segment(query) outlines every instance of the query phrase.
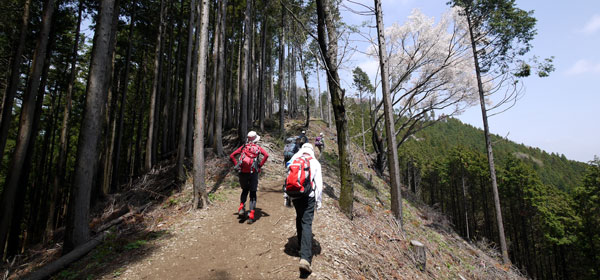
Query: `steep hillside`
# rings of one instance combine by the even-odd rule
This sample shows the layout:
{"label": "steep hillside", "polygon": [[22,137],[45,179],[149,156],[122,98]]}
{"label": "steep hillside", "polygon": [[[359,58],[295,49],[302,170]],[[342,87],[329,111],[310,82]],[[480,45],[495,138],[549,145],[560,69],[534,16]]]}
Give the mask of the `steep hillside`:
{"label": "steep hillside", "polygon": [[[297,258],[293,210],[282,206],[281,184],[285,175],[283,166],[281,141],[268,134],[262,134],[261,143],[271,155],[259,182],[257,222],[248,225],[237,218],[236,212],[239,196],[237,179],[227,159],[210,157],[207,161],[207,182],[212,203],[206,210],[191,211],[191,179],[179,187],[172,185],[171,165],[166,164],[143,177],[126,192],[110,200],[100,212],[109,212],[134,201],[139,205],[151,200],[151,206],[112,229],[108,239],[85,257],[54,276],[55,279],[288,279],[298,277]],[[323,208],[316,213],[314,223],[313,272],[308,279],[521,279],[516,270],[499,265],[495,251],[484,244],[467,243],[452,230],[447,219],[427,206],[415,201],[405,192],[404,229],[400,229],[388,210],[389,191],[386,182],[366,168],[367,158],[356,146],[352,147],[355,190],[355,218],[349,221],[337,208],[339,185],[335,138],[335,133],[321,122],[313,121],[307,133],[311,141],[321,131],[327,138],[326,148],[321,157],[325,187]],[[58,257],[59,247],[40,248],[8,267],[7,273],[13,280]],[[410,244],[410,240],[418,240],[426,246],[426,266],[422,272],[419,268],[417,257]],[[288,127],[288,134],[293,135],[300,131],[300,122],[293,122]],[[230,145],[225,150],[230,151],[236,148]]]}

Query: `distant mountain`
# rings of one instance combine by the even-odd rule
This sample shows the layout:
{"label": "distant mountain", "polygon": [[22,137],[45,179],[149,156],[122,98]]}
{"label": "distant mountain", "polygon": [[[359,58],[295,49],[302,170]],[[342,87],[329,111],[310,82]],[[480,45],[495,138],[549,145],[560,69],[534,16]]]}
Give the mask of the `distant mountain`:
{"label": "distant mountain", "polygon": [[[564,155],[546,152],[538,148],[531,147],[508,140],[497,135],[493,135],[492,139],[494,154],[498,166],[511,155],[521,159],[534,169],[544,184],[552,185],[564,191],[570,192],[578,185],[587,168],[587,164],[567,159]],[[417,133],[402,145],[402,150],[411,149],[423,159],[432,159],[442,157],[455,147],[460,146],[485,153],[485,142],[482,130],[464,123],[457,119],[451,118],[445,121],[439,122]]]}

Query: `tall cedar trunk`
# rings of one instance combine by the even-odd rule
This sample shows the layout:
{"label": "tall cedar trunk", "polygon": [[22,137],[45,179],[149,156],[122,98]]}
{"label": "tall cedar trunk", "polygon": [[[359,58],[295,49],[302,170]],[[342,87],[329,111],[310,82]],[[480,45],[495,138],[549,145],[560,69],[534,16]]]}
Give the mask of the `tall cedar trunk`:
{"label": "tall cedar trunk", "polygon": [[[0,159],[4,159],[4,152],[10,126],[12,122],[12,110],[15,98],[20,82],[21,71],[20,71],[27,33],[29,18],[31,0],[25,0],[23,11],[23,15],[21,19],[21,25],[18,42],[14,52],[11,64],[11,73],[5,95],[2,104],[2,109],[0,121]],[[1,244],[0,248],[3,248]]]}
{"label": "tall cedar trunk", "polygon": [[96,167],[97,150],[100,133],[102,129],[102,121],[104,113],[104,105],[107,99],[107,90],[105,81],[108,77],[112,51],[110,41],[113,19],[113,13],[118,11],[117,0],[102,0],[95,33],[86,94],[85,109],[81,127],[77,152],[77,159],[74,174],[73,188],[69,203],[69,213],[66,227],[63,253],[68,252],[89,240],[89,229],[88,225],[91,188]]}
{"label": "tall cedar trunk", "polygon": [[493,153],[487,117],[487,112],[485,102],[485,98],[481,75],[475,38],[474,37],[470,14],[466,14],[471,43],[476,73],[482,116],[488,161],[489,166],[490,178],[492,185],[493,196],[494,200],[498,231],[503,263],[509,264],[510,260],[509,259],[505,235],[500,202],[498,191]]}
{"label": "tall cedar trunk", "polygon": [[[166,75],[164,75],[166,79],[163,102],[162,107],[162,118],[160,118],[159,124],[162,124],[162,128],[158,131],[162,133],[161,148],[161,157],[165,156],[170,152],[172,148],[169,144],[169,135],[172,128],[169,127],[170,122],[169,118],[171,116],[169,112],[172,110],[171,103],[172,98],[171,85],[172,58],[173,42],[173,17],[170,17],[168,25],[165,29],[165,32],[169,34],[168,41],[169,43],[167,47],[167,57],[164,65],[166,66]],[[169,18],[169,12],[172,8],[173,0],[171,0],[166,12],[165,15]],[[163,75],[161,70],[161,72],[161,78]],[[163,84],[159,83],[159,87]]]}
{"label": "tall cedar trunk", "polygon": [[248,130],[248,102],[249,86],[248,79],[251,62],[250,61],[250,46],[249,46],[251,38],[251,16],[252,0],[248,0],[246,4],[246,9],[244,17],[244,34],[243,53],[244,57],[242,69],[241,80],[240,105],[239,130],[239,134],[238,135],[240,143],[245,141]]}
{"label": "tall cedar trunk", "polygon": [[205,182],[204,149],[204,105],[206,86],[206,72],[207,54],[208,48],[207,44],[208,38],[209,5],[208,0],[202,0],[201,26],[199,32],[201,33],[199,46],[198,65],[196,98],[195,113],[195,121],[193,159],[193,173],[194,197],[193,206],[196,208],[202,208],[208,205],[209,202]]}
{"label": "tall cedar trunk", "polygon": [[[298,106],[298,98],[297,91],[296,76],[297,72],[296,62],[296,58],[298,50],[295,46],[292,45],[291,48],[292,48],[291,61],[291,86],[290,84],[291,92],[292,111],[292,115],[295,119],[297,117],[299,113]],[[293,32],[295,31],[294,29]]]}
{"label": "tall cedar trunk", "polygon": [[278,79],[279,101],[279,111],[280,131],[280,135],[283,139],[285,137],[284,130],[284,74],[285,52],[285,8],[283,2],[281,2],[281,13],[282,11],[281,20],[281,30],[279,36],[279,68]]}
{"label": "tall cedar trunk", "polygon": [[119,169],[121,146],[123,134],[124,111],[129,81],[130,64],[131,58],[135,20],[136,4],[133,3],[130,20],[130,26],[127,52],[125,62],[125,71],[122,84],[121,82],[121,96],[117,127],[115,149],[113,156],[113,165],[111,188],[110,186],[111,192],[117,191],[119,187]]}
{"label": "tall cedar trunk", "polygon": [[[331,101],[329,92],[327,94],[327,110],[328,124],[328,128],[331,128],[332,126],[333,121],[332,120],[332,112],[333,110]],[[327,86],[327,91],[329,91],[329,88]]]}
{"label": "tall cedar trunk", "polygon": [[48,40],[54,9],[54,0],[47,0],[44,6],[42,22],[42,28],[39,34],[28,83],[26,90],[23,96],[22,107],[16,146],[11,163],[11,167],[7,170],[11,170],[7,176],[2,194],[0,206],[0,258],[2,257],[7,239],[13,214],[15,199],[19,188],[24,188],[27,186],[20,186],[19,182],[26,155],[27,150],[32,133],[32,125],[35,111],[36,95],[38,91],[40,83],[40,78],[46,56]]}
{"label": "tall cedar trunk", "polygon": [[185,156],[185,151],[188,129],[188,122],[190,91],[190,79],[192,64],[192,56],[194,28],[194,11],[197,9],[195,0],[190,0],[190,10],[188,30],[188,34],[186,56],[186,64],[183,95],[183,100],[180,131],[177,154],[177,165],[176,167],[178,180],[183,181],[185,180],[184,162]]}
{"label": "tall cedar trunk", "polygon": [[309,127],[310,119],[310,102],[309,95],[310,93],[308,85],[308,79],[303,59],[303,55],[301,51],[298,56],[300,66],[301,70],[301,73],[303,80],[305,90],[306,98],[306,118],[305,127],[307,128]]}
{"label": "tall cedar trunk", "polygon": [[[95,203],[99,198],[107,195],[110,191],[110,187],[112,172],[112,157],[114,150],[116,126],[116,118],[115,113],[118,99],[117,98],[118,90],[120,82],[119,76],[120,78],[121,69],[116,70],[114,66],[116,57],[116,46],[117,40],[116,36],[117,32],[119,16],[118,9],[117,12],[113,13],[111,34],[109,38],[110,42],[109,48],[112,50],[110,62],[107,68],[108,73],[110,73],[105,81],[104,80],[105,86],[104,87],[108,89],[108,102],[106,103],[107,109],[104,126],[106,131],[100,135],[105,135],[105,141],[102,143],[105,149],[100,158],[100,163],[103,163],[102,167],[98,171],[98,178],[97,182],[100,182],[100,189],[95,192],[92,189],[92,203]],[[117,1],[115,5],[119,5]],[[112,82],[116,80],[116,84]]]}
{"label": "tall cedar trunk", "polygon": [[[39,199],[42,195],[43,189],[40,184],[35,184],[29,187],[29,176],[33,162],[33,157],[37,135],[39,131],[39,124],[42,111],[42,106],[45,89],[39,88],[36,100],[36,105],[32,127],[32,136],[27,149],[24,165],[20,175],[19,183],[22,187],[17,192],[16,201],[11,224],[6,251],[6,256],[12,256],[21,253],[21,249],[24,241],[21,237],[21,226],[25,212],[25,200],[28,188],[32,199],[30,199],[31,212],[38,214],[42,214],[37,211],[45,201]],[[35,226],[35,222],[30,219],[27,227],[32,230],[28,232],[27,238],[30,239],[34,238],[36,243],[38,238],[33,236]],[[50,139],[46,135],[43,139],[46,141]],[[38,218],[38,216],[30,215],[30,218]],[[39,160],[39,164],[43,166],[43,161]],[[47,76],[47,70],[43,70],[45,71]],[[37,183],[41,182],[40,179]]]}
{"label": "tall cedar trunk", "polygon": [[50,193],[48,199],[49,203],[48,214],[48,218],[46,224],[46,238],[50,239],[52,237],[54,230],[57,194],[60,187],[64,187],[65,183],[67,155],[67,139],[69,135],[69,121],[72,103],[72,94],[77,71],[77,52],[79,48],[79,42],[83,8],[83,1],[80,1],[78,11],[78,20],[75,35],[75,40],[73,46],[71,57],[71,65],[68,88],[67,86],[65,104],[61,128],[60,143],[58,158],[58,162],[56,168]]}
{"label": "tall cedar trunk", "polygon": [[157,95],[160,88],[158,81],[160,73],[159,68],[161,53],[161,43],[163,26],[164,16],[164,0],[161,0],[160,11],[160,16],[155,49],[154,68],[154,76],[151,95],[150,100],[150,110],[148,122],[148,134],[147,138],[146,147],[145,170],[150,170],[152,167],[156,159],[154,157],[153,150],[154,144],[156,111]]}
{"label": "tall cedar trunk", "polygon": [[181,1],[179,19],[177,32],[178,34],[175,64],[175,72],[172,78],[173,80],[173,91],[174,97],[172,103],[172,107],[173,109],[170,114],[170,125],[171,129],[169,131],[169,145],[172,151],[175,153],[177,152],[178,146],[177,138],[179,134],[179,130],[177,128],[181,126],[180,119],[180,112],[182,111],[183,101],[180,97],[179,89],[180,85],[181,57],[182,53],[183,35],[184,34],[183,29],[185,19],[184,16],[184,2],[186,1]]}
{"label": "tall cedar trunk", "polygon": [[530,275],[534,272],[531,261],[531,254],[527,231],[532,228],[527,222],[531,219],[527,215],[528,209],[525,205],[523,201],[523,196],[519,201],[519,210],[520,208],[519,214],[521,215],[520,220],[520,230],[523,242],[525,253],[524,255],[525,265]]}
{"label": "tall cedar trunk", "polygon": [[255,58],[254,60],[255,55],[254,50],[255,50],[254,43],[255,45],[254,34],[254,13],[253,15],[254,6],[253,8],[254,0],[247,0],[250,4],[250,9],[246,10],[249,12],[249,16],[248,35],[249,53],[247,63],[248,70],[247,75],[247,93],[246,100],[247,98],[246,107],[246,118],[247,122],[248,130],[252,130],[253,124],[253,104],[254,86]]}
{"label": "tall cedar trunk", "polygon": [[[143,100],[141,108],[137,107],[136,108],[138,112],[137,118],[138,122],[136,132],[135,150],[134,161],[132,169],[130,173],[130,181],[132,181],[132,177],[140,171],[141,167],[142,149],[141,145],[144,121],[144,115],[143,117],[144,109],[142,108],[146,108],[148,101],[146,97],[146,79],[145,75],[146,71],[145,65],[142,63],[138,71],[138,75],[141,75],[138,79],[141,83],[141,93],[138,97],[138,100]],[[142,55],[142,62],[146,60],[145,59],[145,49]],[[138,85],[138,90],[140,87],[140,85]],[[140,70],[142,74],[139,74]]]}
{"label": "tall cedar trunk", "polygon": [[[266,70],[266,37],[268,29],[267,24],[267,17],[268,16],[264,15],[261,25],[261,52],[260,50],[261,57],[260,59],[261,63],[259,75],[259,103],[260,101],[259,110],[259,117],[258,115],[260,130],[264,132],[264,127],[266,100],[265,80]],[[264,4],[264,9],[265,11],[268,4],[268,0]]]}
{"label": "tall cedar trunk", "polygon": [[[232,43],[225,49],[229,49],[229,59],[228,66],[229,64],[228,79],[229,81],[226,86],[225,104],[228,104],[225,107],[226,118],[225,125],[227,129],[231,129],[235,126],[234,117],[234,110],[235,106],[234,99],[235,91],[234,93],[235,86],[234,75],[233,75],[236,65],[234,62],[235,52],[236,46]],[[233,31],[233,23],[231,28]]]}
{"label": "tall cedar trunk", "polygon": [[328,87],[330,91],[336,124],[341,185],[339,204],[342,211],[347,217],[352,218],[353,202],[353,185],[350,167],[349,142],[347,119],[344,104],[344,91],[341,87],[338,73],[337,56],[337,31],[330,10],[330,2],[327,0],[317,0],[318,30],[318,36],[319,46],[323,55],[328,74]]}
{"label": "tall cedar trunk", "polygon": [[271,40],[270,44],[268,57],[269,61],[269,97],[270,95],[268,109],[269,115],[269,119],[271,119],[272,118],[275,111],[275,93],[274,72],[274,60],[272,56],[273,47],[273,43]]}
{"label": "tall cedar trunk", "polygon": [[464,170],[464,166],[461,166],[462,171],[461,176],[461,182],[463,194],[463,202],[464,214],[465,222],[466,236],[467,240],[471,240],[471,238],[469,228],[468,210],[467,205],[467,194]]}
{"label": "tall cedar trunk", "polygon": [[202,21],[200,15],[200,2],[198,2],[196,10],[196,27],[194,48],[193,52],[192,61],[193,61],[192,68],[192,77],[190,85],[190,103],[188,119],[188,123],[187,134],[186,155],[192,158],[194,144],[193,141],[194,135],[193,130],[194,132],[195,121],[190,121],[195,119],[196,94],[191,94],[192,92],[195,93],[197,89],[197,79],[196,79],[198,71],[198,49],[200,42],[200,29]]}
{"label": "tall cedar trunk", "polygon": [[[237,65],[236,63],[237,70],[236,75],[237,77],[235,94],[234,99],[235,106],[234,117],[234,126],[237,122],[239,128],[241,105],[241,98],[242,70],[243,66],[242,62],[243,40],[243,32],[239,32],[238,48]],[[242,28],[243,30],[243,25]]]}
{"label": "tall cedar trunk", "polygon": [[320,115],[320,117],[323,121],[323,107],[321,103],[322,103],[321,96],[320,79],[318,58],[319,57],[315,56],[315,61],[318,63],[315,63],[315,74],[317,78],[317,96],[319,107]]}
{"label": "tall cedar trunk", "polygon": [[[234,83],[235,89],[234,87],[233,106],[233,127],[239,128],[240,123],[241,101],[241,93],[242,77],[243,59],[242,61],[243,53],[243,40],[244,36],[243,31],[243,20],[240,25],[239,29],[242,29],[238,33],[239,37],[237,41],[237,55],[235,67],[236,67],[236,78]],[[239,16],[242,17],[243,15]]]}
{"label": "tall cedar trunk", "polygon": [[[106,135],[104,145],[105,149],[100,162],[103,163],[103,167],[98,174],[102,177],[98,178],[101,183],[101,196],[105,196],[110,193],[110,186],[112,174],[112,156],[114,152],[114,148],[116,132],[116,124],[117,122],[115,113],[117,106],[117,95],[120,82],[118,78],[120,72],[119,68],[119,74],[116,75],[117,79],[116,85],[112,85],[112,83],[107,83],[107,86],[111,88],[108,93],[108,101],[107,105],[110,104],[107,108],[106,118],[107,123],[106,132],[104,135]],[[115,52],[113,52],[113,59],[111,65],[114,65]],[[92,198],[95,202],[96,198],[93,193]],[[114,77],[114,73],[110,76]],[[112,78],[108,79],[112,81]]]}
{"label": "tall cedar trunk", "polygon": [[219,31],[220,35],[218,37],[220,41],[219,44],[218,57],[219,63],[218,63],[217,88],[215,104],[215,109],[214,138],[213,144],[214,152],[219,156],[224,156],[224,152],[222,140],[223,118],[223,98],[225,94],[225,83],[226,79],[225,66],[226,63],[225,58],[226,15],[227,9],[227,0],[222,0],[220,3],[220,17]]}
{"label": "tall cedar trunk", "polygon": [[[27,239],[36,243],[43,240],[44,236],[45,225],[48,215],[48,202],[50,179],[50,175],[52,172],[52,162],[54,158],[54,149],[56,126],[59,109],[62,99],[62,95],[57,94],[57,82],[56,80],[51,95],[51,106],[48,113],[49,119],[44,130],[50,133],[44,133],[44,140],[41,153],[38,160],[39,164],[36,168],[36,180],[32,183],[28,183],[29,171],[30,166],[26,165],[22,175],[20,184],[29,186],[38,189],[29,191],[31,200],[31,193],[35,193],[33,200],[30,201],[29,218],[28,223],[30,224],[27,230]],[[39,89],[33,126],[33,136],[30,142],[31,150],[35,152],[35,145],[36,137],[39,133],[39,127],[43,106],[44,95],[46,90],[46,85],[50,63],[50,58],[47,57],[42,76],[41,84]],[[53,40],[48,43],[48,55],[52,56]],[[55,30],[53,27],[49,37],[54,39]],[[26,162],[30,161],[33,154],[27,156]],[[62,61],[57,63],[62,66]]]}
{"label": "tall cedar trunk", "polygon": [[[213,43],[211,59],[212,63],[212,72],[211,79],[212,83],[210,87],[209,94],[207,98],[206,110],[206,114],[205,123],[206,121],[207,134],[206,136],[208,144],[212,147],[216,146],[214,134],[215,132],[215,118],[217,113],[215,109],[216,109],[216,101],[218,78],[218,67],[220,63],[218,59],[218,52],[220,45],[220,36],[221,36],[219,27],[221,20],[220,21],[221,14],[218,10],[217,4],[212,4],[215,5],[214,9],[218,11],[215,15],[213,38]],[[209,2],[214,3],[213,0]]]}
{"label": "tall cedar trunk", "polygon": [[[138,143],[136,135],[138,134],[137,128],[140,122],[142,108],[145,106],[131,106],[131,114],[133,118],[131,122],[131,127],[130,129],[131,133],[128,139],[127,164],[127,184],[131,185],[133,181],[137,157],[138,152],[136,144]],[[136,74],[135,93],[136,100],[142,100],[142,104],[146,103],[144,98],[140,98],[141,94],[143,70],[144,66],[143,63],[143,59],[140,61],[142,62],[137,70]],[[141,57],[144,57],[145,50],[144,50]]]}
{"label": "tall cedar trunk", "polygon": [[362,144],[363,154],[366,154],[366,146],[364,120],[364,111],[362,91],[359,91],[359,105],[361,117],[361,128],[362,140]]}
{"label": "tall cedar trunk", "polygon": [[[163,29],[161,37],[163,37],[159,48],[160,50],[158,60],[157,93],[156,98],[156,102],[153,110],[155,111],[153,120],[154,126],[152,137],[153,138],[152,145],[152,164],[154,165],[158,160],[158,149],[160,141],[159,140],[159,134],[160,130],[159,127],[161,123],[160,120],[161,105],[163,93],[162,78],[163,80],[163,71],[164,65],[162,60],[165,47],[164,48],[165,42],[164,37],[166,33],[163,25]],[[167,15],[168,11],[165,6],[165,10],[164,14]]]}
{"label": "tall cedar trunk", "polygon": [[391,200],[391,209],[394,216],[402,225],[403,221],[402,212],[402,198],[400,186],[400,175],[394,123],[393,109],[389,90],[388,61],[384,33],[383,17],[382,13],[380,0],[374,0],[377,25],[378,41],[378,46],[381,74],[382,94],[384,106],[385,127],[387,144],[387,149],[388,165],[390,176]]}
{"label": "tall cedar trunk", "polygon": [[286,94],[287,96],[288,116],[292,118],[294,118],[293,102],[292,89],[291,87],[292,83],[292,75],[293,71],[291,67],[292,65],[291,60],[294,59],[293,47],[291,44],[291,39],[288,43],[288,45],[287,52],[288,50],[286,61],[287,65],[287,85],[286,83],[287,89]]}
{"label": "tall cedar trunk", "polygon": [[[31,130],[31,137],[27,148],[24,162],[19,180],[20,187],[17,193],[16,202],[11,224],[11,228],[9,234],[7,248],[7,256],[11,256],[20,253],[22,247],[21,228],[25,212],[25,201],[28,185],[30,193],[39,195],[30,195],[30,197],[41,197],[40,193],[46,189],[42,186],[43,176],[51,132],[44,135],[44,143],[38,168],[39,172],[34,186],[30,186],[29,181],[29,176],[33,163],[33,158],[42,112],[43,99],[45,94],[49,68],[52,55],[53,40],[50,40],[47,47],[41,78],[36,97],[35,108]],[[39,204],[44,204],[46,200],[30,199],[30,205],[36,214],[44,214],[46,212],[38,212],[37,209],[42,208]],[[54,38],[54,28],[52,28],[48,38]],[[55,99],[56,93],[52,97],[52,108],[55,107]],[[53,130],[52,120],[48,123],[51,127],[46,131]],[[30,223],[32,229],[36,223]],[[28,233],[29,236],[33,231]],[[40,217],[36,215],[35,218]]]}

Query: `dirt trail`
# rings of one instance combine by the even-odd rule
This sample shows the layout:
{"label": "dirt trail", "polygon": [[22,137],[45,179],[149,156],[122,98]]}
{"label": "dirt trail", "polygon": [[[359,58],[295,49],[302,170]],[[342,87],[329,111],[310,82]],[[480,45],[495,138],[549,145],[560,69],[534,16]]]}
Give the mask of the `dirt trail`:
{"label": "dirt trail", "polygon": [[[119,275],[119,279],[292,279],[300,277],[298,266],[299,259],[295,228],[295,209],[284,207],[281,186],[285,172],[281,159],[273,154],[267,163],[259,180],[256,220],[252,225],[238,218],[237,212],[240,192],[239,187],[222,190],[218,195],[223,195],[221,201],[213,204],[206,210],[189,212],[168,227],[169,238],[155,240],[157,249],[137,262],[131,263],[123,273]],[[324,279],[326,271],[319,271],[319,263],[323,261],[319,256],[322,250],[318,236],[322,236],[323,226],[319,227],[319,213],[316,213],[313,228],[314,237],[313,246],[313,272],[307,279]],[[318,211],[324,214],[323,210]]]}

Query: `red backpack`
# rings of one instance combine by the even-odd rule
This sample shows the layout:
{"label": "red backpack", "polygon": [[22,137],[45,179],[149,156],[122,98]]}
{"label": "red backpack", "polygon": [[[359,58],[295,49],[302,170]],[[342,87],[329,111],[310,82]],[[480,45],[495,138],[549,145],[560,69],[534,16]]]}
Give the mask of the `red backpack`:
{"label": "red backpack", "polygon": [[286,181],[285,187],[285,191],[289,197],[298,197],[307,196],[312,190],[312,185],[310,169],[310,161],[312,158],[308,156],[303,155],[296,158],[288,167],[288,175]]}
{"label": "red backpack", "polygon": [[258,158],[261,152],[257,145],[252,143],[247,143],[242,149],[238,163],[242,173],[252,173],[259,170],[258,163]]}

